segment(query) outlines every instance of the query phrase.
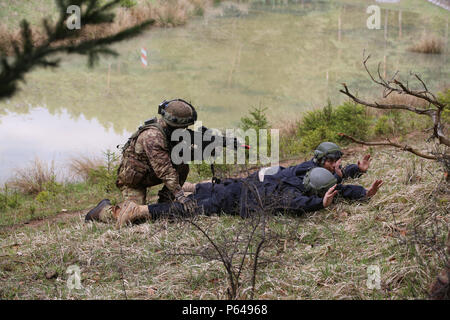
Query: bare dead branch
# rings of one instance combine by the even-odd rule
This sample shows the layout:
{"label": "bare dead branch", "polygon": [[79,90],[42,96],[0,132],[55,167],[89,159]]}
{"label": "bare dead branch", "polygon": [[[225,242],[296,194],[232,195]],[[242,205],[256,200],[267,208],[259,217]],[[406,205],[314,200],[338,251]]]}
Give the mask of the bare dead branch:
{"label": "bare dead branch", "polygon": [[[359,104],[361,104],[370,107],[379,109],[390,110],[394,109],[397,110],[405,110],[413,112],[419,114],[427,114],[431,116],[431,114],[436,110],[430,109],[424,109],[411,107],[406,105],[398,104],[381,104],[377,102],[371,103],[356,97],[355,95],[351,94],[346,84],[344,82],[343,84],[344,90],[341,89],[340,92],[346,95],[352,99],[354,101]],[[396,90],[391,88],[387,88],[393,92],[399,92]]]}
{"label": "bare dead branch", "polygon": [[253,268],[252,281],[252,285],[251,298],[253,301],[255,288],[256,282],[256,278],[258,263],[258,258],[261,251],[263,245],[265,241],[265,240],[264,236],[261,241],[259,243],[255,254]]}
{"label": "bare dead branch", "polygon": [[385,142],[367,142],[356,139],[353,137],[342,133],[337,134],[356,143],[364,145],[373,146],[392,146],[412,153],[420,157],[432,160],[438,160],[437,156],[423,153],[405,144],[406,145],[401,145],[392,141],[388,139],[387,138]]}
{"label": "bare dead branch", "polygon": [[[393,92],[400,94],[404,94],[412,96],[428,102],[428,108],[419,108],[408,105],[400,104],[386,104],[375,102],[369,102],[363,99],[359,98],[352,94],[345,83],[342,84],[344,88],[339,91],[346,95],[355,102],[362,105],[373,108],[387,110],[404,110],[416,113],[416,114],[429,116],[433,122],[433,137],[438,139],[439,143],[450,147],[450,140],[446,135],[445,128],[441,121],[441,115],[444,109],[449,107],[443,102],[439,101],[433,93],[429,91],[429,89],[419,75],[414,74],[415,78],[420,82],[424,90],[420,91],[410,89],[407,81],[405,85],[402,81],[396,79],[398,72],[398,70],[394,75],[391,80],[387,81],[382,76],[380,70],[380,64],[379,62],[377,71],[378,75],[378,80],[373,76],[367,65],[370,55],[364,58],[363,59],[363,64],[366,71],[373,82],[383,87],[383,97],[385,98]],[[436,158],[431,158],[429,156],[424,158],[436,160]],[[418,155],[416,152],[410,151]]]}

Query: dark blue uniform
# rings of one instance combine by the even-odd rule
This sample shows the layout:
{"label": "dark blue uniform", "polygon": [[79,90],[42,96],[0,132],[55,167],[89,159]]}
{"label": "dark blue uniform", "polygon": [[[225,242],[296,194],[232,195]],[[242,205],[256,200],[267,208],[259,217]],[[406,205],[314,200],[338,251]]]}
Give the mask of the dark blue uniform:
{"label": "dark blue uniform", "polygon": [[[320,166],[312,159],[302,163],[298,165],[285,168],[279,171],[276,175],[278,176],[287,178],[297,176],[305,176],[307,172],[311,169]],[[358,165],[354,164],[347,165],[342,171],[343,175],[342,179],[336,172],[334,175],[336,178],[338,183],[341,183],[344,179],[351,178],[357,178],[361,176],[363,172],[360,171]]]}
{"label": "dark blue uniform", "polygon": [[[288,213],[300,215],[305,212],[317,211],[323,208],[323,199],[315,195],[307,195],[303,183],[303,179],[309,170],[318,166],[314,161],[308,161],[298,165],[285,168],[281,166],[276,174],[265,176],[263,182],[259,181],[257,172],[244,179],[228,179],[219,184],[205,183],[197,184],[195,193],[191,195],[197,202],[199,213],[207,215],[224,213],[246,217],[256,211],[260,211],[262,206],[273,213]],[[149,205],[149,210],[153,218],[169,213],[178,214],[183,214],[182,204],[176,203],[170,204],[162,203]],[[348,199],[357,200],[365,197],[366,191],[363,187],[354,185],[339,185],[338,186],[340,196]],[[344,177],[355,177],[361,173],[356,165],[349,165],[343,171]]]}

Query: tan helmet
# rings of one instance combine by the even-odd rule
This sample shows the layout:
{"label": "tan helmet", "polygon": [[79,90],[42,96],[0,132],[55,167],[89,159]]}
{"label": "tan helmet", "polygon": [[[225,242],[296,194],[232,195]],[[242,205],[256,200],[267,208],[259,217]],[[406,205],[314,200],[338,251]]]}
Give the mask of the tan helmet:
{"label": "tan helmet", "polygon": [[179,128],[182,127],[186,127],[193,124],[197,119],[197,114],[195,108],[189,103],[181,99],[175,99],[168,101],[164,101],[160,104],[158,109],[158,113],[162,115],[163,120],[170,126]]}

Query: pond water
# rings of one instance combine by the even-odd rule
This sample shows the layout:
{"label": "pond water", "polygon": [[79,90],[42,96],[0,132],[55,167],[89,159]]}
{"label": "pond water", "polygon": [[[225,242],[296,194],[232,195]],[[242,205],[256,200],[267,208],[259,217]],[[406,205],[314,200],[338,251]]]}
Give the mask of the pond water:
{"label": "pond water", "polygon": [[[339,90],[343,82],[365,97],[380,97],[381,91],[371,83],[362,66],[363,49],[372,55],[369,65],[374,71],[380,61],[382,74],[388,76],[399,70],[403,79],[408,77],[410,71],[419,73],[432,90],[439,90],[449,83],[448,12],[422,1],[419,9],[413,4],[419,1],[392,3],[377,3],[381,8],[381,29],[367,29],[367,1],[306,1],[258,1],[241,4],[224,3],[182,27],[171,29],[152,29],[140,37],[114,46],[120,55],[117,59],[104,58],[95,69],[87,69],[85,57],[67,56],[58,70],[37,70],[27,75],[27,82],[13,99],[0,101],[0,182],[4,182],[13,173],[13,168],[22,167],[35,158],[62,163],[77,154],[98,156],[105,150],[123,142],[144,120],[156,115],[158,105],[163,99],[181,98],[191,101],[196,108],[204,125],[215,128],[228,128],[237,126],[241,118],[253,107],[265,107],[270,120],[280,126],[283,120],[300,118],[303,112],[325,105],[329,99],[334,105],[346,100]],[[444,54],[428,55],[411,52],[407,49],[422,37],[436,34],[445,42]],[[148,66],[144,67],[140,61],[140,48],[145,48],[148,54]]]}

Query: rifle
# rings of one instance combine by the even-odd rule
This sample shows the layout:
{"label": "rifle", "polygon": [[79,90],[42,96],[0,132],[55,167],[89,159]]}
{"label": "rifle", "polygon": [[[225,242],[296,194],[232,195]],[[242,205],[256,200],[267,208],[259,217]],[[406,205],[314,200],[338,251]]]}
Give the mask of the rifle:
{"label": "rifle", "polygon": [[[215,148],[219,146],[226,148],[231,146],[236,151],[240,148],[250,149],[250,146],[246,145],[241,142],[235,137],[225,137],[220,135],[216,135],[212,134],[212,130],[202,125],[198,130],[194,131],[190,129],[184,129],[189,133],[190,137],[190,141],[184,141],[181,135],[178,140],[171,140],[172,147],[180,143],[189,144],[190,142],[190,146],[186,146],[191,150],[190,160],[198,160],[202,161],[205,160],[204,155],[204,151],[207,147],[211,145],[212,150],[210,155],[213,159],[216,155],[215,152]],[[214,163],[211,163],[212,179],[212,183],[220,183],[220,179],[218,179],[215,175]],[[182,157],[183,155],[181,150],[180,156]],[[198,149],[202,150],[200,153]]]}

